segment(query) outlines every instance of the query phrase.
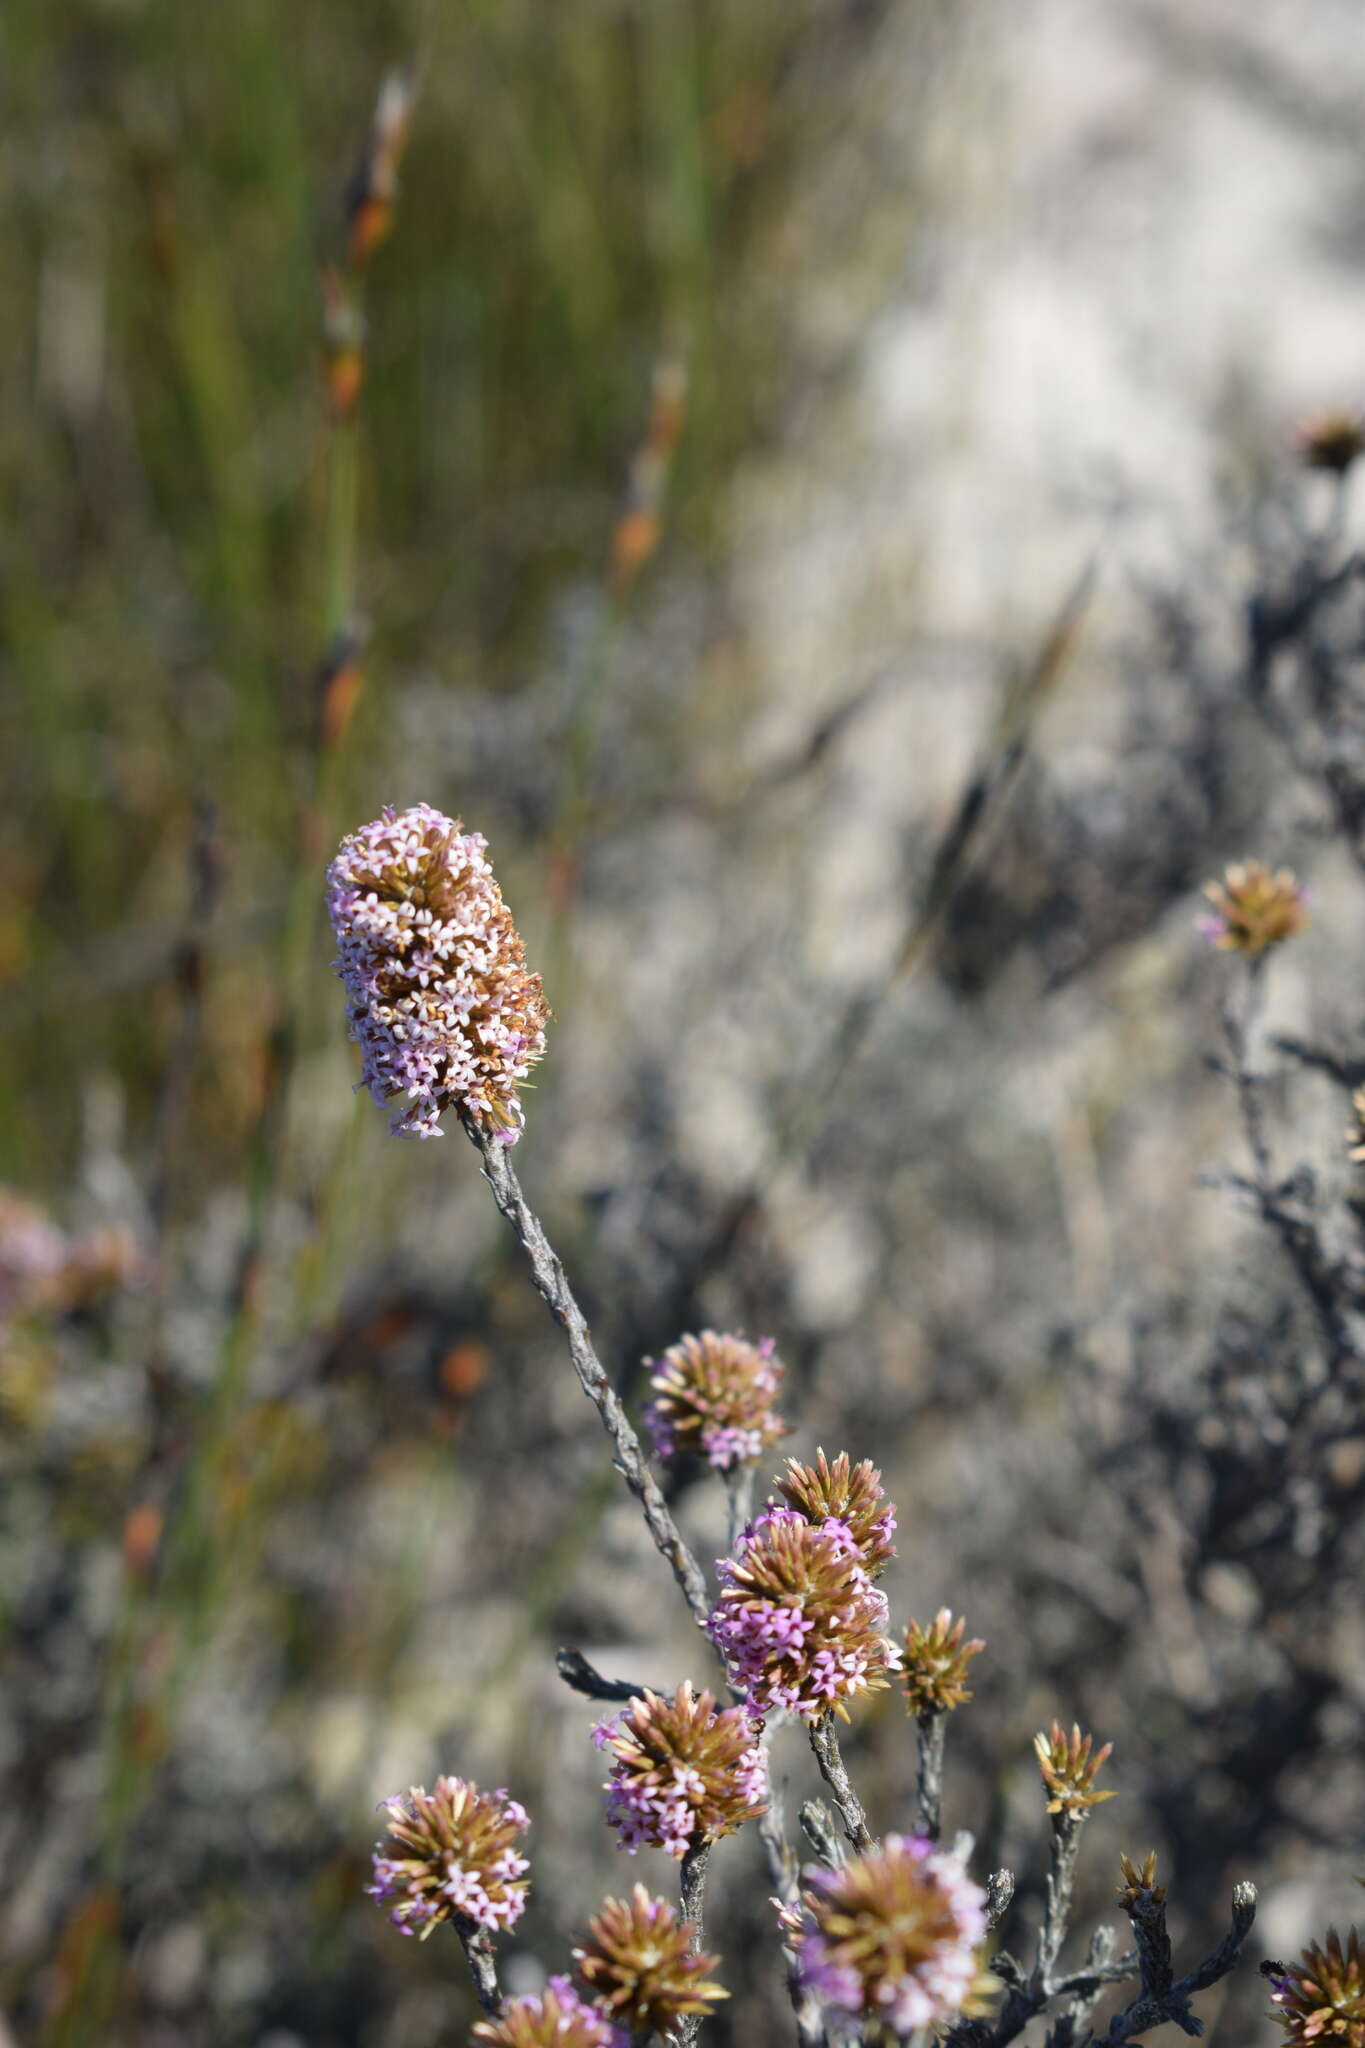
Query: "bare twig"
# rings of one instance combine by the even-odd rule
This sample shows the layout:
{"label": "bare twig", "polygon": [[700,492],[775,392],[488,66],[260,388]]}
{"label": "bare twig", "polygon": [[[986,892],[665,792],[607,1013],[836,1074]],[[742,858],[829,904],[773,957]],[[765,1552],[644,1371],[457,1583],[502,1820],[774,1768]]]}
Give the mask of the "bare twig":
{"label": "bare twig", "polygon": [[838,1868],[846,1860],[844,1848],[837,1836],[828,1810],[822,1801],[808,1800],[801,1805],[799,1817],[802,1831],[820,1862],[830,1868]]}
{"label": "bare twig", "polygon": [[995,1930],[1015,1896],[1015,1874],[1007,1868],[1002,1868],[988,1875],[986,1884],[987,1900],[987,1930]]}
{"label": "bare twig", "polygon": [[1105,2034],[1098,2038],[1106,2048],[1119,2048],[1138,2035],[1160,2025],[1172,2022],[1188,2035],[1197,2036],[1203,2032],[1203,2023],[1190,2011],[1191,1996],[1218,1981],[1230,1971],[1254,1922],[1257,1898],[1255,1885],[1240,1882],[1232,1891],[1230,1930],[1215,1950],[1196,1969],[1161,1993],[1143,1991],[1129,2006],[1114,2016]]}
{"label": "bare twig", "polygon": [[1034,1981],[1046,1994],[1051,1995],[1053,1973],[1065,1936],[1070,1914],[1079,1841],[1087,1815],[1084,1809],[1073,1811],[1064,1808],[1052,1816],[1052,1839],[1049,1869],[1046,1882],[1043,1920],[1034,1970]]}
{"label": "bare twig", "polygon": [[727,1551],[734,1554],[740,1536],[751,1518],[755,1476],[754,1467],[740,1464],[726,1471],[724,1478],[728,1509]]}
{"label": "bare twig", "polygon": [[530,1263],[534,1283],[565,1334],[575,1372],[613,1442],[615,1464],[640,1505],[652,1538],[668,1564],[698,1625],[704,1628],[711,1605],[704,1576],[679,1531],[646,1461],[637,1435],[598,1358],[585,1319],[570,1288],[564,1269],[524,1195],[510,1161],[507,1144],[488,1134],[472,1116],[464,1116],[464,1129],[483,1159],[483,1169],[501,1212],[511,1225]]}
{"label": "bare twig", "polygon": [[647,1688],[631,1682],[610,1680],[604,1676],[575,1648],[563,1647],[555,1652],[555,1662],[558,1675],[573,1690],[593,1700],[623,1702],[643,1695]]}
{"label": "bare twig", "polygon": [[868,1828],[864,1811],[850,1780],[842,1758],[832,1715],[826,1714],[809,1726],[809,1739],[821,1772],[834,1797],[847,1838],[854,1849],[860,1852],[875,1846],[874,1838]]}

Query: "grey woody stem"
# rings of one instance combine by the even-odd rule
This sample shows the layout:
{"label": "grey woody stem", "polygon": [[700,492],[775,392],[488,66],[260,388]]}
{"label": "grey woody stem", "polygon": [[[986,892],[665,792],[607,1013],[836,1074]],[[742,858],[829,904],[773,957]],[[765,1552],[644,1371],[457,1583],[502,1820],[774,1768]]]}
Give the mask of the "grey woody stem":
{"label": "grey woody stem", "polygon": [[661,1492],[647,1465],[639,1439],[597,1356],[588,1328],[558,1257],[524,1195],[510,1161],[507,1145],[491,1135],[471,1116],[461,1117],[467,1135],[480,1153],[484,1172],[500,1211],[509,1222],[529,1261],[535,1286],[565,1334],[573,1366],[583,1390],[592,1401],[613,1444],[615,1465],[639,1502],[652,1539],[670,1567],[696,1621],[704,1628],[711,1605],[704,1576],[677,1528]]}
{"label": "grey woody stem", "polygon": [[868,1827],[864,1810],[852,1785],[842,1758],[832,1715],[827,1714],[809,1726],[809,1739],[821,1772],[833,1796],[851,1846],[859,1853],[874,1846],[874,1839]]}

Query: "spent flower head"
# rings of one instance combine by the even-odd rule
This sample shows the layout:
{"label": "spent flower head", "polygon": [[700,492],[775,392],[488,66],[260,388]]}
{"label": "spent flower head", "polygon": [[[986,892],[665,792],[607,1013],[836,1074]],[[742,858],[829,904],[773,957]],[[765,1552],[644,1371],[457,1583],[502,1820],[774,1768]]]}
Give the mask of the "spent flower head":
{"label": "spent flower head", "polygon": [[1310,415],[1298,423],[1294,436],[1295,449],[1302,466],[1343,476],[1365,449],[1365,420],[1359,412],[1341,408],[1321,411]]}
{"label": "spent flower head", "polygon": [[1083,1735],[1078,1724],[1074,1724],[1069,1737],[1055,1720],[1048,1735],[1038,1732],[1033,1741],[1048,1798],[1047,1813],[1079,1813],[1114,1796],[1112,1790],[1094,1790],[1094,1783],[1099,1771],[1112,1753],[1113,1743],[1107,1743],[1095,1752],[1093,1735]]}
{"label": "spent flower head", "polygon": [[904,1690],[908,1711],[916,1715],[939,1714],[952,1710],[974,1697],[965,1682],[970,1661],[986,1647],[982,1639],[963,1640],[966,1619],[960,1617],[954,1622],[950,1608],[941,1608],[926,1631],[913,1617],[907,1625],[904,1640]]}
{"label": "spent flower head", "polygon": [[786,1505],[815,1525],[835,1524],[845,1529],[858,1550],[869,1577],[878,1578],[896,1552],[891,1540],[896,1528],[896,1512],[881,1490],[881,1473],[867,1458],[853,1465],[847,1453],[841,1452],[831,1465],[820,1448],[813,1466],[788,1458],[784,1475],[778,1478],[778,1489]]}
{"label": "spent flower head", "polygon": [[975,2009],[995,1984],[982,1967],[979,1952],[987,1931],[986,1894],[968,1878],[957,1861],[924,1838],[890,1835],[882,1843],[838,1868],[808,1870],[802,1920],[794,1944],[803,1982],[829,2003],[863,2019],[880,2021],[897,2039]]}
{"label": "spent flower head", "polygon": [[440,1134],[440,1116],[454,1106],[513,1143],[524,1121],[517,1090],[544,1049],[547,1014],[540,978],[527,971],[523,945],[485,856],[486,840],[424,803],[400,813],[387,807],[379,818],[344,840],[328,872],[329,914],[339,947],[338,971],[346,987],[351,1034],[361,1046],[363,1080],[378,1103],[406,1098],[390,1126],[397,1133],[429,1138]]}
{"label": "spent flower head", "polygon": [[899,1668],[901,1654],[885,1633],[889,1613],[885,1597],[875,1588],[856,1543],[840,1520],[816,1524],[793,1509],[769,1508],[751,1523],[740,1538],[736,1557],[717,1561],[722,1591],[706,1625],[750,1711],[759,1716],[784,1708],[813,1723],[832,1709],[844,1715],[846,1701],[864,1692],[886,1687],[888,1674]]}
{"label": "spent flower head", "polygon": [[644,1410],[643,1419],[657,1454],[665,1458],[688,1452],[704,1457],[715,1470],[726,1471],[753,1463],[790,1431],[773,1404],[784,1372],[771,1338],[754,1345],[740,1335],[704,1330],[697,1335],[685,1335],[657,1360],[645,1360],[654,1368],[651,1381],[655,1397]]}
{"label": "spent flower head", "polygon": [[1325,1945],[1310,1943],[1296,1963],[1282,1968],[1266,1965],[1276,2017],[1293,2044],[1337,2043],[1342,2048],[1365,2048],[1365,1957],[1356,1927],[1352,1927],[1344,1945],[1335,1928],[1329,1930]]}
{"label": "spent flower head", "polygon": [[514,1845],[530,1824],[525,1809],[502,1789],[486,1793],[459,1777],[441,1776],[430,1793],[418,1787],[384,1801],[381,1808],[388,1816],[389,1839],[375,1848],[371,1896],[397,1901],[389,1916],[402,1932],[426,1938],[443,1919],[460,1919],[492,1932],[511,1927],[522,1914],[529,1886],[524,1874],[530,1866]]}
{"label": "spent flower head", "polygon": [[617,1832],[621,1846],[633,1854],[641,1845],[658,1846],[680,1860],[692,1847],[718,1840],[765,1811],[768,1786],[766,1760],[756,1728],[743,1709],[729,1706],[717,1713],[715,1699],[708,1691],[697,1695],[685,1681],[670,1701],[649,1691],[633,1699],[613,1722],[601,1724],[594,1737],[613,1754],[611,1776],[605,1788],[607,1819]]}
{"label": "spent flower head", "polygon": [[1273,871],[1262,862],[1253,860],[1227,866],[1222,879],[1208,883],[1203,892],[1213,907],[1200,921],[1200,930],[1218,949],[1235,951],[1253,959],[1297,934],[1306,923],[1305,890],[1288,867]]}
{"label": "spent flower head", "polygon": [[632,2034],[655,2030],[669,2039],[677,2021],[691,2014],[703,2014],[729,1993],[709,1979],[717,1958],[691,1948],[692,1923],[680,1920],[672,1905],[636,1884],[628,1901],[608,1898],[590,1922],[587,1934],[573,1952],[578,1972],[600,2010]]}
{"label": "spent flower head", "polygon": [[487,2048],[627,2048],[627,2037],[596,2008],[584,2002],[565,1976],[551,1977],[543,1993],[509,1999],[497,2018],[478,2022],[471,2038]]}

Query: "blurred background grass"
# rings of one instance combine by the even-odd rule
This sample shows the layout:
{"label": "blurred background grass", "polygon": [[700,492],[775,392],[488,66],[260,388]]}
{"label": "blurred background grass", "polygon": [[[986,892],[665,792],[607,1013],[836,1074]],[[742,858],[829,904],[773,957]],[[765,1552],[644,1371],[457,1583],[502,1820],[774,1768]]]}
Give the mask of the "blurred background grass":
{"label": "blurred background grass", "polygon": [[[1188,554],[1227,478],[1266,472],[1280,413],[1354,349],[1362,312],[1333,128],[1160,8],[947,6],[946,0],[487,0],[409,7],[11,0],[0,18],[0,178],[13,231],[0,242],[0,778],[0,1178],[73,1231],[123,1230],[123,1279],[8,1326],[2,1341],[0,2004],[19,2042],[405,2044],[462,2039],[472,2010],[455,1955],[400,1942],[361,1896],[375,1798],[443,1768],[505,1779],[536,1815],[536,1895],[507,1972],[524,1989],[622,1869],[596,1819],[588,1708],[557,1687],[549,1651],[570,1640],[634,1679],[706,1675],[463,1147],[396,1147],[352,1083],[321,905],[321,867],[337,835],[388,802],[432,801],[484,831],[559,1018],[519,1158],[625,1388],[644,1353],[708,1318],[778,1335],[801,1439],[881,1457],[907,1533],[896,1611],[952,1602],[990,1642],[949,1808],[1027,1873],[1041,1834],[1028,1736],[1055,1713],[1102,1718],[1126,1798],[1105,1809],[1086,1906],[1103,1911],[1116,1847],[1177,1844],[1195,1932],[1252,1849],[1284,1878],[1283,1946],[1309,1933],[1358,1798],[1356,1637],[1334,1634],[1313,1797],[1248,1750],[1220,1776],[1218,1715],[1287,1702],[1296,1743],[1320,1703],[1236,1545],[1206,1587],[1188,1499],[1158,1544],[1117,1483],[1144,1428],[1153,1352],[1188,1372],[1234,1328],[1256,1366],[1298,1328],[1257,1247],[1193,1179],[1230,1141],[1230,1110],[1203,1063],[1217,992],[1188,945],[1189,891],[1253,831],[1313,862],[1325,833],[1253,734],[1234,674],[1209,709],[1170,649],[1114,600]],[[1183,302],[1133,263],[1159,226],[1282,167],[1286,148],[1337,227],[1332,345],[1247,351],[1241,305],[1191,369],[1206,275],[1190,263]],[[400,66],[418,95],[393,232],[367,267],[367,375],[354,435],[328,412],[322,277],[345,250],[344,199],[383,77]],[[1011,685],[1055,683],[1011,819],[909,989],[897,974],[945,832]],[[715,1874],[736,1996],[716,2039],[782,2038],[760,1874],[737,1844]],[[1278,1023],[1349,1013],[1351,889],[1327,854],[1318,930],[1276,980]],[[664,368],[688,378],[657,554],[624,576],[620,541]],[[906,1796],[911,1745],[892,1701],[867,1715],[858,1767],[888,1816]],[[1131,553],[1055,662],[1048,633],[1119,508]],[[363,685],[334,748],[321,746],[340,626],[364,626]],[[1304,307],[1325,239],[1296,224],[1297,269],[1244,259],[1268,300]],[[749,1202],[806,1074],[827,1106]],[[705,1555],[722,1540],[723,1505],[692,1485],[678,1508]],[[1270,52],[1337,50],[1330,0]],[[1317,1101],[1295,1141],[1335,1158],[1336,1108]],[[1241,598],[1204,574],[1220,658]],[[1227,2038],[1255,2023],[1256,1988],[1219,2012]],[[1151,468],[1118,490],[1113,451]],[[1084,464],[1057,421],[1091,432]]]}

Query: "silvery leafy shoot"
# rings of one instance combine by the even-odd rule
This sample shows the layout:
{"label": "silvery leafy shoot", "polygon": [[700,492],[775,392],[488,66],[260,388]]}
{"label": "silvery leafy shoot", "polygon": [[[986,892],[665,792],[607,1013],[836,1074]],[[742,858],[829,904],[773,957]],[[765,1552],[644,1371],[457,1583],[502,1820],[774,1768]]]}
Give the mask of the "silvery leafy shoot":
{"label": "silvery leafy shoot", "polygon": [[[773,1341],[708,1330],[683,1335],[655,1362],[645,1424],[657,1463],[690,1455],[729,1491],[732,1543],[709,1577],[680,1534],[646,1453],[600,1361],[572,1290],[510,1163],[525,1118],[520,1092],[545,1047],[546,1003],[479,837],[426,804],[383,814],[344,841],[328,874],[329,907],[364,1085],[390,1111],[394,1133],[428,1138],[457,1122],[481,1155],[484,1176],[565,1339],[572,1367],[610,1437],[615,1460],[698,1628],[696,1664],[667,1695],[606,1682],[576,1653],[561,1653],[561,1675],[615,1710],[584,1733],[583,1770],[603,1769],[603,1818],[627,1856],[654,1847],[677,1863],[677,1900],[634,1881],[603,1901],[585,1900],[538,1992],[509,1998],[501,1988],[498,1945],[517,1922],[534,1881],[534,1821],[510,1789],[483,1790],[455,1772],[386,1800],[370,1889],[401,1934],[426,1942],[448,1924],[463,1947],[483,2015],[470,2038],[511,2048],[588,2048],[696,2040],[726,1998],[724,1946],[704,1932],[705,1887],[712,1852],[745,1827],[758,1830],[767,1866],[774,1968],[784,1971],[799,2048],[947,2041],[959,2048],[1003,2048],[1039,2019],[1058,2048],[1117,2047],[1169,2022],[1196,2035],[1195,1997],[1231,1971],[1255,1919],[1255,1887],[1234,1886],[1227,1934],[1212,1953],[1177,1969],[1154,1855],[1123,1859],[1118,1904],[1132,1927],[1128,1943],[1102,1925],[1078,1953],[1069,1927],[1077,1859],[1090,1811],[1115,1793],[1102,1780],[1112,1745],[1059,1721],[1034,1738],[1046,1846],[1037,1934],[1015,1954],[1014,1873],[977,1869],[970,1836],[943,1837],[942,1772],[948,1721],[971,1701],[971,1665],[985,1647],[949,1609],[897,1626],[879,1582],[894,1552],[895,1514],[872,1463],[849,1452],[770,1468],[787,1423],[775,1408],[784,1375]],[[1267,1969],[1272,2010],[1293,2040],[1365,2048],[1365,1983],[1355,1931]],[[845,1766],[838,1734],[870,1693],[899,1687],[912,1728],[914,1793],[877,1833]],[[1294,933],[1304,918],[1294,878],[1248,862],[1213,888],[1210,937],[1253,961]],[[829,1797],[803,1806],[799,1850],[773,1791],[768,1754],[776,1736],[808,1742]],[[767,1470],[772,1485],[755,1513],[751,1491]]]}

